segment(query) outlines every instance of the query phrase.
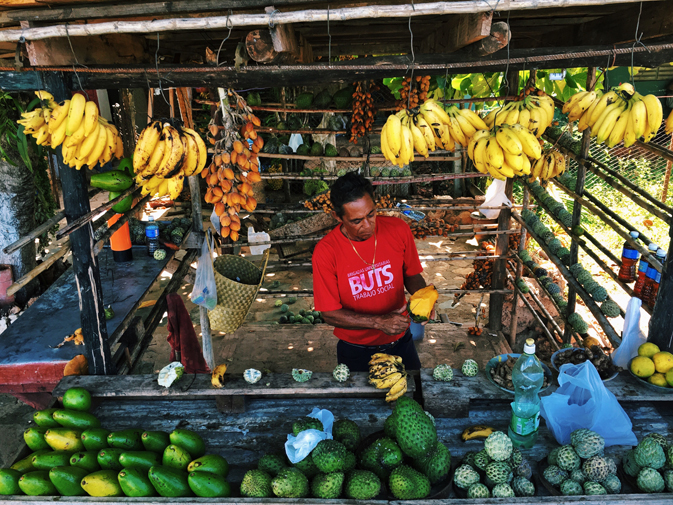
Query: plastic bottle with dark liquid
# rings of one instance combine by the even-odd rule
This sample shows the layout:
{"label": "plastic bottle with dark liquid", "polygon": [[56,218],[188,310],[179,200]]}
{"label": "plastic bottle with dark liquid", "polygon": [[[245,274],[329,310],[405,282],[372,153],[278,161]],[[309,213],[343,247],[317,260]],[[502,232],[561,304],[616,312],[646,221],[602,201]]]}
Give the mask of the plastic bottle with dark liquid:
{"label": "plastic bottle with dark liquid", "polygon": [[[619,280],[625,283],[629,283],[635,281],[636,277],[639,256],[638,252],[628,241],[624,243],[622,254],[622,263],[618,275]],[[639,232],[631,230],[630,235],[634,241],[639,237]]]}
{"label": "plastic bottle with dark liquid", "polygon": [[[645,255],[640,259],[636,282],[633,289],[633,297],[641,298],[642,289],[645,283],[647,271],[650,266]],[[648,247],[650,254],[655,255],[657,250],[658,250],[658,246],[652,242],[651,242]]]}

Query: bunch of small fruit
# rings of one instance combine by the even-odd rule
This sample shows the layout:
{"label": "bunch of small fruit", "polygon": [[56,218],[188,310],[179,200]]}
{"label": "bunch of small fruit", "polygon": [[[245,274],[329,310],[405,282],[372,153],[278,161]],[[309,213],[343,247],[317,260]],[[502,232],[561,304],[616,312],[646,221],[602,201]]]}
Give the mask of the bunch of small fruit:
{"label": "bunch of small fruit", "polygon": [[518,124],[530,131],[539,139],[546,129],[552,124],[555,110],[553,99],[540,90],[535,90],[535,92],[529,88],[517,100],[510,102],[503,106],[492,110],[488,114],[484,119],[489,128],[498,127],[503,124],[512,125]]}
{"label": "bunch of small fruit", "polygon": [[427,218],[420,221],[413,221],[410,225],[413,237],[423,240],[427,237],[438,236],[442,236],[446,237],[457,229],[458,225],[447,224],[444,220],[438,218],[436,219]]}
{"label": "bunch of small fruit", "polygon": [[647,342],[638,347],[638,356],[631,361],[630,368],[631,372],[638,377],[656,386],[667,388],[673,387],[673,354],[665,351],[661,351],[657,345],[651,342]]}
{"label": "bunch of small fruit", "polygon": [[353,113],[351,120],[351,135],[349,141],[356,144],[358,139],[371,131],[376,114],[376,110],[374,106],[374,101],[371,93],[380,89],[371,81],[364,81],[355,83],[356,89],[353,95],[352,109]]}
{"label": "bunch of small fruit", "polygon": [[673,448],[663,435],[656,433],[650,433],[633,449],[629,450],[622,459],[623,468],[625,473],[636,480],[636,486],[645,493],[659,493],[664,491],[673,492]]}
{"label": "bunch of small fruit", "polygon": [[401,357],[382,353],[377,353],[371,356],[369,363],[369,383],[374,385],[378,389],[389,389],[385,399],[388,403],[396,400],[405,394],[407,390],[407,374]]}
{"label": "bunch of small fruit", "polygon": [[[411,108],[415,108],[420,103],[426,100],[430,85],[431,76],[415,76],[413,83],[411,77],[404,77],[402,83],[402,87],[400,90],[400,100],[396,102],[396,110],[399,111],[408,107]],[[414,85],[412,89],[412,84]]]}

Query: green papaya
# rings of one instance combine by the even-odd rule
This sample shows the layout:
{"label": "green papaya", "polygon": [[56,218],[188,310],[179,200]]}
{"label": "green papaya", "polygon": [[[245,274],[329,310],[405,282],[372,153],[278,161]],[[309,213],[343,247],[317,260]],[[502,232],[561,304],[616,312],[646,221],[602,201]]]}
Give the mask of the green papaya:
{"label": "green papaya", "polygon": [[101,428],[92,428],[84,431],[81,435],[81,439],[86,450],[89,451],[99,451],[108,447],[107,438],[111,431]]}
{"label": "green papaya", "polygon": [[169,445],[165,450],[163,454],[162,463],[165,466],[185,471],[192,459],[190,455],[186,450],[179,446],[173,445]]}
{"label": "green papaya", "polygon": [[138,451],[143,450],[144,447],[141,440],[142,430],[132,429],[124,430],[110,433],[107,438],[107,441],[110,447],[122,449],[126,451]]}
{"label": "green papaya", "polygon": [[167,446],[171,444],[169,434],[165,432],[161,431],[147,431],[142,434],[141,439],[144,449],[162,454]]}
{"label": "green papaya", "polygon": [[70,459],[70,466],[82,468],[88,471],[88,472],[92,472],[100,470],[100,466],[97,460],[97,451],[81,451],[83,452],[78,452],[72,455]]}
{"label": "green papaya", "polygon": [[58,491],[49,479],[49,475],[47,471],[33,471],[24,474],[19,478],[18,485],[23,493],[30,496],[49,496],[58,495]]}
{"label": "green papaya", "polygon": [[86,494],[80,483],[84,477],[88,475],[89,473],[86,469],[72,466],[53,467],[49,472],[49,479],[60,494],[64,496],[81,496]]}
{"label": "green papaya", "polygon": [[52,408],[53,409],[48,409],[37,411],[33,414],[33,419],[36,424],[41,427],[51,428],[54,427],[60,427],[61,425],[52,418],[54,412],[60,409]]}
{"label": "green papaya", "polygon": [[313,93],[307,92],[299,94],[296,98],[295,103],[296,109],[306,109],[310,107],[313,101]]}
{"label": "green papaya", "polygon": [[49,450],[42,450],[34,452],[22,459],[14,463],[9,469],[17,471],[22,474],[36,470],[32,462],[33,457],[43,453],[52,452]]}
{"label": "green papaya", "polygon": [[14,495],[23,494],[19,486],[19,480],[22,474],[19,471],[10,469],[0,469],[0,495]]}
{"label": "green papaya", "polygon": [[318,142],[315,142],[311,147],[310,151],[310,155],[315,156],[322,156],[323,154],[323,149],[322,145]]}
{"label": "green papaya", "polygon": [[119,463],[119,458],[122,453],[125,452],[123,449],[113,448],[107,448],[100,451],[97,456],[97,461],[101,468],[105,470],[120,470],[124,467]]}
{"label": "green papaya", "polygon": [[29,448],[33,451],[44,450],[50,449],[49,444],[44,440],[44,435],[48,428],[37,426],[39,427],[31,427],[24,431],[24,440]]}
{"label": "green papaya", "polygon": [[149,470],[152,466],[161,464],[160,458],[157,453],[150,451],[129,451],[121,454],[119,458],[119,463],[125,468],[138,468],[146,470]]}
{"label": "green papaya", "polygon": [[[120,202],[116,204],[111,208],[114,212],[119,213],[124,213],[131,209],[133,202],[134,197],[133,194],[130,194]],[[118,192],[111,191],[109,194],[109,201],[110,201],[120,196],[123,192]]]}
{"label": "green papaya", "polygon": [[335,146],[329,143],[325,145],[325,156],[332,157],[336,157],[338,154],[337,150]]}
{"label": "green papaya", "polygon": [[122,192],[130,188],[134,183],[134,177],[125,172],[117,170],[112,170],[107,172],[94,174],[91,176],[90,185],[94,187],[109,191],[113,191]]}
{"label": "green papaya", "polygon": [[219,455],[210,454],[212,455],[206,455],[192,461],[189,465],[187,469],[188,472],[197,472],[199,471],[215,473],[223,477],[227,477],[229,470],[229,466],[226,459]]}
{"label": "green papaya", "polygon": [[175,429],[169,436],[171,444],[181,447],[189,452],[193,459],[201,457],[205,454],[205,445],[203,440],[200,435],[190,430],[182,429]]}
{"label": "green papaya", "polygon": [[304,143],[297,148],[296,153],[297,155],[301,155],[306,156],[310,154],[310,147],[305,143]]}
{"label": "green papaya", "polygon": [[92,428],[100,428],[100,421],[93,415],[87,412],[65,409],[57,410],[53,413],[53,419],[66,428],[72,428],[84,430]]}
{"label": "green papaya", "polygon": [[71,452],[63,451],[52,451],[34,456],[32,461],[33,465],[36,470],[49,470],[52,468],[59,466],[69,466],[69,461],[72,454]]}
{"label": "green papaya", "polygon": [[65,428],[50,428],[45,432],[44,439],[50,447],[56,451],[67,451],[74,452],[83,451],[85,448],[81,438],[81,430]]}
{"label": "green papaya", "polygon": [[118,481],[125,495],[129,497],[147,497],[156,496],[157,494],[147,475],[147,471],[139,468],[123,468],[118,475]]}
{"label": "green papaya", "polygon": [[188,483],[188,477],[186,472],[173,468],[158,465],[152,467],[148,472],[148,476],[153,486],[159,495],[165,497],[183,497],[194,496]]}
{"label": "green papaya", "polygon": [[72,410],[83,411],[85,412],[91,409],[92,399],[91,394],[86,389],[79,387],[71,388],[66,391],[63,396],[62,403],[64,408]]}
{"label": "green papaya", "polygon": [[117,479],[118,475],[118,470],[100,470],[100,471],[92,473],[84,477],[81,481],[81,486],[90,496],[99,497],[110,497],[123,496],[124,494]]}
{"label": "green papaya", "polygon": [[229,484],[224,477],[210,472],[193,472],[188,474],[188,484],[196,496],[201,497],[206,497],[210,498],[217,497],[229,497],[231,494],[231,489]]}

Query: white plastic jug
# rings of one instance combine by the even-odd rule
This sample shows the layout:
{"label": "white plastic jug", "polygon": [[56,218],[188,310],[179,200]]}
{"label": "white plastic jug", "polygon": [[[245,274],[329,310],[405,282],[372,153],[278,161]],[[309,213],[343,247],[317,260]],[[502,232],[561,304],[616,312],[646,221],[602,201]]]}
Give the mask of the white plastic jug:
{"label": "white plastic jug", "polygon": [[[270,241],[270,235],[265,232],[255,232],[253,227],[251,225],[248,229],[248,240],[249,244],[256,242],[266,242]],[[256,246],[250,245],[251,255],[261,255],[265,250],[270,248],[271,246],[269,243],[264,245]]]}

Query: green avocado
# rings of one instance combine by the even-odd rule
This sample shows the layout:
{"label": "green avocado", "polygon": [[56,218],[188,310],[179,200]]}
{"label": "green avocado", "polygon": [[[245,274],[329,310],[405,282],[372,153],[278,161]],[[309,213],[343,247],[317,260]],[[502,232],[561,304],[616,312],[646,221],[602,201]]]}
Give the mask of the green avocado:
{"label": "green avocado", "polygon": [[57,410],[53,413],[53,419],[65,428],[73,428],[85,430],[87,429],[100,427],[100,421],[93,415],[87,412],[83,412],[75,410],[65,409]]}
{"label": "green avocado", "polygon": [[188,484],[189,486],[196,496],[212,498],[217,497],[229,497],[231,494],[231,489],[229,484],[224,477],[210,472],[191,472],[188,476]]}
{"label": "green avocado", "polygon": [[147,475],[147,471],[139,468],[123,468],[118,475],[118,481],[125,495],[129,497],[147,497],[156,496],[156,491]]}
{"label": "green avocado", "polygon": [[49,470],[52,468],[59,466],[69,466],[69,461],[72,454],[71,452],[63,451],[52,451],[34,456],[32,462],[36,470]]}
{"label": "green avocado", "polygon": [[125,452],[123,449],[115,448],[107,448],[102,450],[98,453],[97,458],[98,463],[103,470],[120,470],[124,467],[119,463],[119,458],[122,453]]}
{"label": "green avocado", "polygon": [[83,468],[68,466],[53,467],[49,472],[49,478],[54,486],[62,496],[81,496],[86,494],[80,483],[83,478],[87,476],[90,472]]}
{"label": "green avocado", "polygon": [[107,441],[110,447],[122,449],[129,451],[136,451],[143,450],[144,447],[141,438],[143,430],[135,429],[127,429],[120,431],[110,433],[107,438]]}
{"label": "green avocado", "polygon": [[186,470],[189,472],[209,472],[217,474],[223,477],[227,477],[229,470],[229,466],[226,459],[219,455],[211,455],[213,454],[203,456],[191,462]]}
{"label": "green avocado", "polygon": [[33,414],[33,419],[36,424],[41,427],[51,428],[54,427],[60,427],[61,425],[53,419],[53,413],[60,409],[52,408],[53,409],[48,409],[37,411]]}
{"label": "green avocado", "polygon": [[160,458],[157,453],[150,451],[131,451],[122,453],[119,458],[119,463],[125,468],[138,468],[146,470],[149,470],[152,466],[160,464]]}
{"label": "green avocado", "polygon": [[142,434],[141,439],[143,445],[146,450],[153,451],[162,455],[167,446],[171,444],[169,434],[165,432],[161,431],[147,431]]}
{"label": "green avocado", "polygon": [[201,436],[191,430],[181,429],[177,429],[170,433],[169,437],[172,444],[183,448],[191,455],[192,459],[199,458],[205,454],[205,445]]}
{"label": "green avocado", "polygon": [[49,445],[44,439],[44,435],[48,428],[37,426],[39,427],[31,427],[26,430],[23,435],[24,436],[24,440],[29,448],[33,451],[44,450],[50,449]]}
{"label": "green avocado", "polygon": [[162,463],[165,466],[185,471],[192,459],[188,451],[177,445],[169,445],[165,450],[163,454]]}
{"label": "green avocado", "polygon": [[[80,387],[69,388],[64,394],[62,401],[63,406],[67,409],[82,411],[86,411],[90,410],[92,402],[91,394],[85,389]],[[114,210],[116,206],[112,208]]]}
{"label": "green avocado", "polygon": [[19,479],[18,484],[23,493],[30,496],[49,496],[58,495],[58,491],[49,479],[49,472],[41,470],[43,471],[34,471],[23,474]]}
{"label": "green avocado", "polygon": [[107,438],[111,431],[100,428],[92,428],[84,431],[81,435],[81,439],[86,450],[89,451],[99,451],[108,447]]}
{"label": "green avocado", "polygon": [[[115,212],[121,214],[126,212],[131,209],[133,202],[133,198],[135,197],[131,194],[115,205],[111,209]],[[115,192],[111,191],[109,194],[109,202],[116,198],[120,196],[123,192]]]}
{"label": "green avocado", "polygon": [[100,471],[92,473],[84,477],[81,481],[81,486],[90,496],[99,497],[110,497],[123,496],[124,494],[118,480],[118,470],[100,470]]}
{"label": "green avocado", "polygon": [[0,469],[0,495],[14,495],[23,494],[19,486],[19,480],[22,474],[19,471],[10,469]]}
{"label": "green avocado", "polygon": [[159,495],[165,497],[183,497],[194,496],[189,486],[187,473],[183,471],[165,466],[153,466],[148,473],[149,479]]}
{"label": "green avocado", "polygon": [[100,470],[100,466],[97,459],[97,451],[81,451],[83,452],[78,452],[72,455],[69,461],[71,466],[76,467],[82,468],[88,471],[88,472],[92,472]]}

